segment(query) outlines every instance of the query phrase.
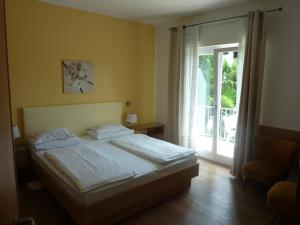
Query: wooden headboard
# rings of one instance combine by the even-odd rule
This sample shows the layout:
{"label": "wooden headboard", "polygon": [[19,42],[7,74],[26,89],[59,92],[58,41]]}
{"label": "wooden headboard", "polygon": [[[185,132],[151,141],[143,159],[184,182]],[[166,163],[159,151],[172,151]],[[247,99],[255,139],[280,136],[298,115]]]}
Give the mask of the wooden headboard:
{"label": "wooden headboard", "polygon": [[106,123],[121,124],[122,120],[122,102],[107,102],[105,103],[82,104],[70,105],[49,106],[39,107],[33,107],[23,108],[24,126],[25,138],[38,132],[44,131],[53,128],[69,128],[73,132],[78,135],[83,135],[85,130],[92,127]]}

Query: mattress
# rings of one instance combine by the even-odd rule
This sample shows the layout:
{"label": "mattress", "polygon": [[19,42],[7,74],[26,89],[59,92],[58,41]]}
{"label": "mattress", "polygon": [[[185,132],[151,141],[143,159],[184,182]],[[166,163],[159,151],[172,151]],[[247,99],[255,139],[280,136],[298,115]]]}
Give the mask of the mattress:
{"label": "mattress", "polygon": [[[44,155],[46,151],[50,151],[52,150],[36,151],[31,148],[31,154],[32,160],[42,168],[58,185],[60,187],[74,200],[80,204],[85,205],[89,205],[93,203],[110,197],[142,185],[184,169],[197,163],[197,157],[195,156],[179,160],[166,165],[161,165],[128,152],[109,143],[108,148],[101,150],[104,153],[116,160],[118,160],[130,168],[138,174],[135,177],[129,180],[114,183],[83,193],[77,190],[67,177],[58,170],[46,159]],[[79,138],[81,142],[96,146],[102,141],[93,139],[87,136]]]}

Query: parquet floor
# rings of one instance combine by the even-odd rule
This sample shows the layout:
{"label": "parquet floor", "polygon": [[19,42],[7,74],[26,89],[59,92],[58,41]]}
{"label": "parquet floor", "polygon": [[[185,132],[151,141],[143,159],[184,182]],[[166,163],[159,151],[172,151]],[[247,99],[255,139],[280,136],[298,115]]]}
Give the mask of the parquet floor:
{"label": "parquet floor", "polygon": [[[228,169],[206,161],[201,161],[200,164],[199,176],[193,180],[192,185],[189,191],[167,200],[160,204],[151,208],[145,210],[119,223],[119,225],[269,225],[274,212],[267,207],[265,198],[266,188],[254,183],[249,184],[245,192],[241,190],[241,182],[233,179],[230,175]],[[21,216],[30,216],[35,218],[37,225],[73,225],[75,224],[65,211],[46,189],[42,189],[37,191],[33,191],[28,188],[25,181],[20,181],[19,188],[19,202]],[[289,218],[281,217],[276,221],[276,225],[287,225],[290,223]]]}

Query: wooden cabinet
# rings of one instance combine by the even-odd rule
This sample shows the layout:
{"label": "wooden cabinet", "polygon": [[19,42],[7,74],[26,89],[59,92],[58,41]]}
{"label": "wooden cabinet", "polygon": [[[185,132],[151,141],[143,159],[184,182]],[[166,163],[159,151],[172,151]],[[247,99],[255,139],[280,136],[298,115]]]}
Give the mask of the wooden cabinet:
{"label": "wooden cabinet", "polygon": [[129,128],[134,129],[135,133],[138,134],[145,134],[152,137],[160,139],[163,139],[164,137],[164,125],[159,123],[148,123],[150,124],[145,124],[137,125],[129,127]]}

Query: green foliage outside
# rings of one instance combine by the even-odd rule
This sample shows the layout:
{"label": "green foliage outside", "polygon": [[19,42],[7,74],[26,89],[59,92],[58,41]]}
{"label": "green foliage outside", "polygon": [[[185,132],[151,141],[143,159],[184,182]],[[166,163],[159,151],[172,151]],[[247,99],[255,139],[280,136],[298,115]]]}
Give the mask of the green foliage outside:
{"label": "green foliage outside", "polygon": [[[237,82],[236,78],[237,74],[237,58],[234,58],[232,65],[229,65],[225,58],[223,65],[222,78],[221,101],[221,108],[235,108],[236,102],[236,96]],[[207,93],[208,98],[207,99],[206,105],[211,106],[215,105],[214,104],[214,55],[200,55],[199,58],[199,67],[201,70],[208,86]]]}

